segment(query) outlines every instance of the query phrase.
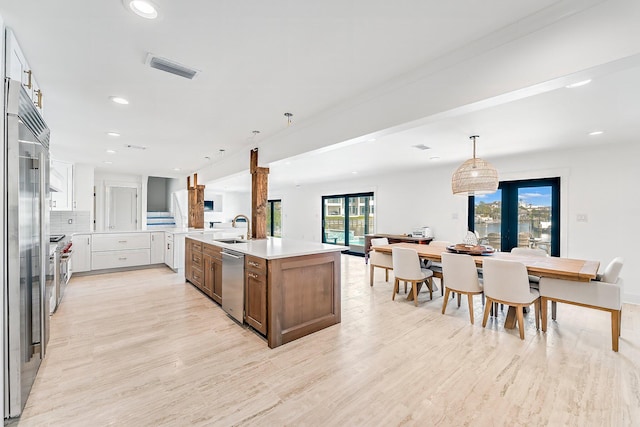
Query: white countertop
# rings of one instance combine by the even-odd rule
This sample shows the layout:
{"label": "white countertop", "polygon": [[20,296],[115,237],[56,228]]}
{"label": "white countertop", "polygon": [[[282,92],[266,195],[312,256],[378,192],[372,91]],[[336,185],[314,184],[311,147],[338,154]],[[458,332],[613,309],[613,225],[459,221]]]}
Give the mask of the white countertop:
{"label": "white countertop", "polygon": [[348,250],[347,246],[328,244],[283,238],[271,238],[254,240],[250,240],[245,243],[240,243],[230,244],[216,241],[210,236],[190,236],[190,238],[200,241],[204,243],[212,244],[235,251],[265,259],[274,259],[340,251]]}

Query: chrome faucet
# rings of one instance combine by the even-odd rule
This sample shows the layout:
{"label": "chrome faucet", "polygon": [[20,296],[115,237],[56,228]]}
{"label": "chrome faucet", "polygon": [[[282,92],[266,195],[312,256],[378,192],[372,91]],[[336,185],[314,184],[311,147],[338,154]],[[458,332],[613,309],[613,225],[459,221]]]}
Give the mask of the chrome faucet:
{"label": "chrome faucet", "polygon": [[232,221],[232,227],[234,227],[235,228],[237,220],[240,218],[244,218],[247,224],[247,233],[246,238],[247,240],[251,239],[251,233],[250,220],[246,215],[240,214],[234,217]]}

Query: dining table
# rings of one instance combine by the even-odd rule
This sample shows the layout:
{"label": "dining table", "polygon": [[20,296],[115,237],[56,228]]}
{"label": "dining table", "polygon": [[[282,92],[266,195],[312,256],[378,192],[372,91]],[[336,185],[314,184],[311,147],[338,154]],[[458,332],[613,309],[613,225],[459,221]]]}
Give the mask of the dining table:
{"label": "dining table", "polygon": [[[526,267],[528,274],[534,276],[585,282],[595,279],[600,263],[595,261],[550,256],[546,257],[520,255],[497,251],[480,255],[467,255],[472,257],[477,267],[481,268],[484,259],[489,256],[497,259],[521,262]],[[372,247],[376,251],[391,254],[394,247],[408,248],[415,250],[420,258],[437,262],[441,262],[441,253],[448,252],[447,245],[432,242],[428,245],[424,245],[409,243],[398,243]],[[511,329],[515,328],[516,317],[515,308],[510,305],[505,322],[505,328]],[[406,298],[412,300],[413,296],[411,292]]]}

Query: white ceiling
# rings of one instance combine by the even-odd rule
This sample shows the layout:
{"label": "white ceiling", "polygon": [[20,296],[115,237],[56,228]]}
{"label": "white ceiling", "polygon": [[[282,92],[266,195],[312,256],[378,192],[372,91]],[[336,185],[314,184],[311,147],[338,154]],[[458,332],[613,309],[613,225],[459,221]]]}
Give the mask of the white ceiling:
{"label": "white ceiling", "polygon": [[[259,130],[258,139],[276,138],[287,126],[283,113],[293,112],[293,126],[301,126],[355,98],[440,60],[450,53],[507,28],[521,28],[534,17],[545,16],[540,25],[603,2],[597,0],[517,2],[506,0],[443,2],[439,0],[406,0],[399,2],[360,0],[329,0],[321,2],[282,0],[247,0],[234,2],[153,0],[161,14],[154,22],[132,15],[119,0],[92,2],[76,0],[41,2],[34,0],[4,0],[0,9],[6,25],[14,30],[45,95],[46,119],[52,130],[52,156],[60,160],[90,164],[101,170],[181,178],[213,163],[214,167],[255,142],[252,130]],[[470,156],[469,134],[479,134],[479,156],[487,159],[519,152],[585,144],[631,141],[638,133],[639,61],[633,59],[622,66],[593,70],[594,82],[577,89],[564,89],[565,77],[554,82],[530,82],[534,90],[510,96],[499,87],[491,88],[491,95],[466,108],[377,133],[375,140],[355,143],[356,138],[339,145],[271,163],[270,187],[308,183],[401,168],[431,167],[433,155],[441,158],[438,164],[457,162]],[[148,51],[203,71],[191,81],[146,67],[144,61]],[[246,189],[247,174],[217,183],[221,189]],[[112,95],[127,97],[131,105],[121,106],[108,101]],[[145,151],[126,149],[126,144],[147,146]],[[586,136],[591,130],[605,130],[598,138]],[[424,144],[432,149],[420,152],[411,145]],[[119,139],[105,135],[109,130],[123,134]]]}

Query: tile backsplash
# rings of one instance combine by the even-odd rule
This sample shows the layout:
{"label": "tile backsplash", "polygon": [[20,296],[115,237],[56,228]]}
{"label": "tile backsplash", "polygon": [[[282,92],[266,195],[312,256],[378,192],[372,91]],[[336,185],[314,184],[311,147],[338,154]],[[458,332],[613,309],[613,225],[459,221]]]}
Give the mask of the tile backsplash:
{"label": "tile backsplash", "polygon": [[74,233],[89,232],[91,231],[90,217],[90,211],[50,211],[50,234],[63,234],[70,235]]}

